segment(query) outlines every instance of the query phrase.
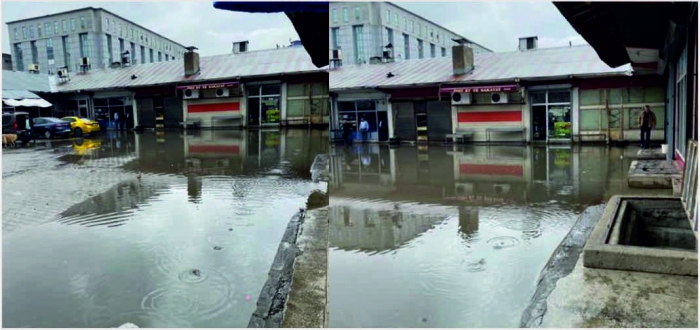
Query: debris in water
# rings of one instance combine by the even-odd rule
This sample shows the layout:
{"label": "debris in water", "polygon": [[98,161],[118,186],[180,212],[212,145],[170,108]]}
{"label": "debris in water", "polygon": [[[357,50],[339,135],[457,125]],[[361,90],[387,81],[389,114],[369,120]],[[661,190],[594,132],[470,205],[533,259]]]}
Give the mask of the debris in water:
{"label": "debris in water", "polygon": [[423,317],[425,318],[422,318],[422,322],[425,322],[423,323],[427,322],[427,318]]}
{"label": "debris in water", "polygon": [[233,231],[233,228],[229,228],[228,231]]}
{"label": "debris in water", "polygon": [[199,277],[200,275],[201,277],[201,271],[197,269],[194,269],[190,272],[194,275]]}
{"label": "debris in water", "polygon": [[213,249],[217,251],[222,250],[222,247],[218,246],[214,246]]}

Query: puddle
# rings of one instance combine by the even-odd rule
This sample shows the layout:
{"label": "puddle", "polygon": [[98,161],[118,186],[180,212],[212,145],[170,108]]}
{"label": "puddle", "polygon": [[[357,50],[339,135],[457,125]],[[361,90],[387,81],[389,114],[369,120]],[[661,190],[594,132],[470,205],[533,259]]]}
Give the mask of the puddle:
{"label": "puddle", "polygon": [[602,204],[613,194],[648,192],[628,189],[626,177],[632,159],[620,158],[625,149],[600,147],[558,147],[478,146],[452,147],[430,146],[426,150],[405,146],[393,149],[381,146],[359,146],[351,148],[335,148],[329,160],[332,180],[330,186],[329,322],[331,327],[379,327],[402,328],[424,327],[519,328],[522,313],[529,304],[543,266],[587,206]]}
{"label": "puddle", "polygon": [[[21,197],[3,189],[3,294],[3,325],[9,327],[113,327],[130,322],[142,327],[170,327],[231,328],[246,327],[255,306],[255,296],[260,292],[289,219],[307,202],[307,197],[319,186],[312,183],[309,170],[316,154],[328,152],[328,132],[288,130],[286,135],[275,132],[250,132],[204,131],[185,136],[169,132],[160,137],[152,133],[101,136],[98,143],[83,142],[82,149],[67,148],[37,152],[36,171],[11,175],[8,180],[23,185]],[[3,155],[3,165],[29,158],[23,153]],[[28,210],[12,206],[33,203],[37,209]],[[298,156],[290,157],[296,149],[304,150]],[[5,222],[10,211],[14,217]],[[269,143],[274,137],[280,143]]]}

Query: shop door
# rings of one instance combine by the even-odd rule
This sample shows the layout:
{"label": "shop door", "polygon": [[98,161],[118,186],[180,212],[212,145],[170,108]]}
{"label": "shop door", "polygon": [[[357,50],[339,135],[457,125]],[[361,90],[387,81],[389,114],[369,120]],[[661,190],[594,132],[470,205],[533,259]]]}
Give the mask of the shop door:
{"label": "shop door", "polygon": [[378,140],[381,141],[388,141],[389,137],[388,123],[387,118],[388,120],[387,112],[383,111],[379,111],[378,113],[377,111],[378,131]]}
{"label": "shop door", "polygon": [[183,121],[182,102],[176,97],[165,97],[163,103],[164,101],[164,124],[166,128],[179,128],[179,123]]}
{"label": "shop door", "polygon": [[450,102],[448,101],[432,101],[427,103],[428,123],[428,141],[444,141],[445,135],[447,134],[451,134],[452,128],[452,116]]}
{"label": "shop door", "polygon": [[246,110],[248,118],[248,126],[256,127],[260,125],[260,109],[261,111],[260,102],[260,98],[247,98],[247,106]]}
{"label": "shop door", "polygon": [[393,107],[394,116],[395,120],[394,127],[395,134],[399,139],[409,141],[416,141],[415,114],[412,102],[401,102],[399,103],[394,103],[392,107]]}
{"label": "shop door", "polygon": [[137,99],[138,105],[139,125],[146,128],[155,128],[155,117],[154,104],[153,99],[149,98],[143,99]]}
{"label": "shop door", "polygon": [[532,115],[532,137],[533,141],[547,141],[547,105],[535,105],[531,107]]}

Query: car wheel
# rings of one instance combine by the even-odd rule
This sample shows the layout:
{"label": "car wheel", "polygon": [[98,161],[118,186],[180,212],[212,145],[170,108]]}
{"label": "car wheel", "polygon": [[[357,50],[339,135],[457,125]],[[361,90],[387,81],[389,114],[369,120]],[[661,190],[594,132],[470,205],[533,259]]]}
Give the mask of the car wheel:
{"label": "car wheel", "polygon": [[52,135],[50,131],[46,131],[44,134],[44,137],[47,139],[51,139]]}
{"label": "car wheel", "polygon": [[83,134],[82,129],[78,128],[75,128],[74,131],[74,135],[77,137],[82,137]]}

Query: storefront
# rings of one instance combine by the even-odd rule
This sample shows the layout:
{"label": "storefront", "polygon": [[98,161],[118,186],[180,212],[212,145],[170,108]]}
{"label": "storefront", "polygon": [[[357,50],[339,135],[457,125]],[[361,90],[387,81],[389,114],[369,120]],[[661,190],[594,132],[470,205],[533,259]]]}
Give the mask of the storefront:
{"label": "storefront", "polygon": [[356,91],[352,92],[339,93],[337,99],[337,117],[333,127],[342,127],[343,123],[354,126],[353,140],[361,140],[362,137],[359,131],[360,120],[365,119],[368,123],[369,129],[369,133],[367,137],[368,141],[387,141],[389,138],[389,123],[387,111],[387,95],[383,93],[375,91],[360,92]]}
{"label": "storefront", "polygon": [[327,83],[318,82],[320,83],[286,83],[286,112],[285,125],[302,124],[320,125],[329,123],[329,108],[328,85]]}
{"label": "storefront", "polygon": [[439,89],[436,85],[435,87],[412,88],[394,89],[385,91],[390,95],[391,107],[391,124],[393,136],[401,140],[408,141],[417,141],[421,142],[430,141],[444,141],[445,134],[451,134],[453,125],[452,120],[452,112],[449,100],[440,100],[439,95]]}
{"label": "storefront", "polygon": [[99,121],[104,122],[109,129],[116,129],[115,113],[117,114],[120,126],[130,129],[134,127],[134,120],[133,93],[126,91],[117,91],[113,92],[107,92],[95,93],[93,96],[94,117]]}
{"label": "storefront", "polygon": [[543,90],[536,88],[529,88],[530,108],[530,113],[532,121],[530,132],[532,141],[562,142],[567,141],[571,141],[572,135],[572,90],[569,88],[547,88]]}
{"label": "storefront", "polygon": [[[244,126],[245,122],[243,121],[245,110],[242,106],[242,102],[243,96],[239,82],[223,82],[206,84],[177,86],[177,88],[182,96],[182,108],[179,114],[184,120],[180,121],[198,121],[201,127],[208,128],[233,127],[239,127]],[[169,113],[165,110],[166,122]]]}
{"label": "storefront", "polygon": [[485,141],[494,142],[522,142],[526,140],[525,131],[528,125],[528,114],[524,111],[526,104],[522,96],[523,88],[517,85],[497,85],[493,86],[444,86],[440,89],[440,93],[443,98],[449,97],[452,107],[452,120],[454,124],[453,132],[464,131],[472,132],[474,141],[481,142]]}
{"label": "storefront", "polygon": [[246,83],[246,104],[247,126],[251,127],[270,126],[279,126],[282,118],[281,96],[282,88],[282,84],[278,82],[271,82],[269,83],[259,82],[253,83]]}

